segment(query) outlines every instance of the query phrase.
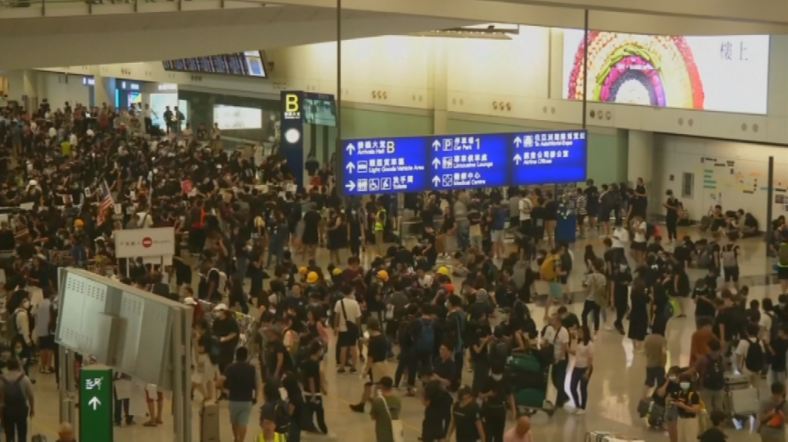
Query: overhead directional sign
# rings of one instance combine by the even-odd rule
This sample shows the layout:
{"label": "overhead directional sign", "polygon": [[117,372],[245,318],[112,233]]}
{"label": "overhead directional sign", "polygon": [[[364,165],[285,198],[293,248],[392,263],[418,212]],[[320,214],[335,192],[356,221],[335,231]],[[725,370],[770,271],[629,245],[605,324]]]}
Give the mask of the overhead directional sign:
{"label": "overhead directional sign", "polygon": [[113,381],[112,370],[106,366],[96,365],[82,367],[80,374],[80,401],[81,405],[79,410],[80,416],[80,436],[79,440],[87,442],[113,442]]}
{"label": "overhead directional sign", "polygon": [[343,187],[347,194],[369,194],[399,192],[411,192],[423,190],[426,185],[425,171],[428,157],[426,138],[395,138],[393,139],[383,139],[348,141],[343,144],[343,160],[342,164],[344,177]]}
{"label": "overhead directional sign", "polygon": [[510,142],[514,148],[511,156],[512,170],[511,184],[520,186],[550,183],[568,183],[585,181],[587,172],[587,133],[583,131],[563,131],[561,132],[548,132],[511,134]]}
{"label": "overhead directional sign", "polygon": [[418,192],[432,189],[437,190],[576,182],[586,180],[587,136],[585,131],[565,131],[485,134],[345,140],[342,145],[342,186],[346,195],[359,195],[404,192]]}
{"label": "overhead directional sign", "polygon": [[507,174],[500,171],[507,169],[508,156],[507,137],[501,134],[489,134],[487,135],[477,135],[447,136],[434,139],[431,145],[432,154],[430,183],[434,189],[447,189],[503,186],[507,184]]}

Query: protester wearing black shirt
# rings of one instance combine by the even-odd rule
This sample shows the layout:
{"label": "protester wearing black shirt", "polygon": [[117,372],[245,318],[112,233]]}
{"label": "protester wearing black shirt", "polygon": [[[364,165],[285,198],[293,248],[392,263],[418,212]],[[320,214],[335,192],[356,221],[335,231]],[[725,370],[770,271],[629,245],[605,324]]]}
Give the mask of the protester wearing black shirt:
{"label": "protester wearing black shirt", "polygon": [[459,387],[460,377],[461,374],[457,372],[456,364],[453,359],[453,352],[447,344],[441,344],[439,351],[439,358],[434,364],[434,376],[437,380],[441,381],[448,390],[454,391]]}
{"label": "protester wearing black shirt", "polygon": [[239,341],[239,327],[232,315],[224,304],[220,304],[213,309],[217,316],[213,323],[213,334],[219,341],[219,359],[218,364],[220,372],[224,372],[227,366],[232,362],[234,353]]}
{"label": "protester wearing black shirt", "polygon": [[422,442],[437,442],[443,440],[445,437],[451,421],[452,411],[452,398],[448,391],[444,388],[442,383],[436,380],[426,380],[422,400],[425,406],[425,410],[424,419],[422,423]]}
{"label": "protester wearing black shirt", "polygon": [[511,411],[513,416],[516,416],[516,409],[514,399],[511,390],[507,381],[503,379],[503,371],[499,370],[493,369],[489,375],[484,385],[479,392],[479,396],[482,400],[481,414],[484,422],[485,433],[487,437],[487,442],[503,442],[503,436],[506,420],[507,408]]}
{"label": "protester wearing black shirt", "polygon": [[469,387],[463,387],[457,392],[458,401],[453,407],[451,424],[447,433],[449,439],[456,430],[456,442],[476,442],[480,440],[486,441],[484,426],[481,417],[479,405],[477,404],[475,395]]}

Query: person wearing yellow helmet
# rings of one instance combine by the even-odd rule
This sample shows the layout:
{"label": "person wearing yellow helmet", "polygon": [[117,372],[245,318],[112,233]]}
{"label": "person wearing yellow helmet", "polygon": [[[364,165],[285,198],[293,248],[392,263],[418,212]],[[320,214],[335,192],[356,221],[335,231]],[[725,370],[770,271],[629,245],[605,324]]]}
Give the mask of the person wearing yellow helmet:
{"label": "person wearing yellow helmet", "polygon": [[316,284],[319,280],[319,276],[316,272],[312,271],[311,271],[307,273],[306,282],[309,284]]}
{"label": "person wearing yellow helmet", "polygon": [[448,277],[450,276],[450,272],[447,266],[440,266],[436,272],[439,276],[440,275]]}
{"label": "person wearing yellow helmet", "polygon": [[388,282],[389,278],[389,275],[387,271],[385,270],[379,270],[376,275],[379,280],[385,283]]}

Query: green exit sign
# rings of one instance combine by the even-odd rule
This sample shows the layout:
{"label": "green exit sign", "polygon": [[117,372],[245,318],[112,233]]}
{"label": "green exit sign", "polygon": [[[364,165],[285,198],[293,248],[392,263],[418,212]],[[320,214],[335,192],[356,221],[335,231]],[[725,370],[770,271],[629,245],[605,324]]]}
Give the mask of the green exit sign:
{"label": "green exit sign", "polygon": [[80,374],[80,395],[79,418],[80,442],[113,442],[113,398],[112,369],[101,364],[82,367]]}

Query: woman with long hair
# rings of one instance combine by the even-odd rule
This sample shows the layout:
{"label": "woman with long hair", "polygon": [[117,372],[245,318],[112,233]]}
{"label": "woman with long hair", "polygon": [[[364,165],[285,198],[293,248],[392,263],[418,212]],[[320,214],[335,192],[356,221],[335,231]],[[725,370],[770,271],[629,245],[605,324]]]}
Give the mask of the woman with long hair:
{"label": "woman with long hair", "polygon": [[578,332],[575,345],[570,346],[569,353],[574,356],[575,362],[570,381],[570,392],[576,408],[576,414],[585,414],[588,397],[588,385],[593,369],[593,345],[590,331],[587,325],[582,325],[578,330]]}

